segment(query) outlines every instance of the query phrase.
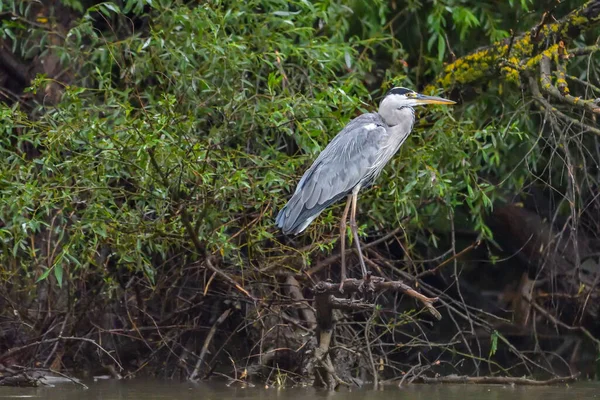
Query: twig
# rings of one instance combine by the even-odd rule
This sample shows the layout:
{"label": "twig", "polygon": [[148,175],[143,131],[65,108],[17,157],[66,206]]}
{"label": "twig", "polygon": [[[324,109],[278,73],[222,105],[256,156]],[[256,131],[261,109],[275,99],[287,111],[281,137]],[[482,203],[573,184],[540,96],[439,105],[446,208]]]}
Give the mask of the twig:
{"label": "twig", "polygon": [[206,260],[206,264],[209,269],[215,273],[220,276],[231,285],[248,297],[254,302],[258,300],[248,292],[242,287],[232,278],[219,269],[214,266],[211,260],[212,256],[207,255]]}
{"label": "twig", "polygon": [[[45,366],[50,362],[50,360],[55,353],[58,347],[59,343],[58,340],[53,347],[53,348],[46,359],[42,365]],[[65,326],[68,319],[68,314],[67,314],[64,319],[59,333],[59,337],[63,335]]]}
{"label": "twig", "polygon": [[[404,383],[411,375],[413,376],[408,383],[412,383],[416,379],[423,373],[428,370],[433,366],[429,365],[422,365],[421,355],[419,352],[418,357],[418,364],[414,365],[406,374],[405,373],[398,384],[398,387],[401,388]],[[416,374],[413,372],[418,371]]]}
{"label": "twig", "polygon": [[375,308],[375,305],[371,303],[367,303],[360,300],[349,299],[343,298],[338,298],[332,295],[328,296],[328,303],[332,308],[337,309],[349,311],[358,311],[371,310]]}
{"label": "twig", "polygon": [[371,349],[371,342],[369,339],[369,333],[370,329],[373,319],[376,314],[372,314],[368,320],[365,327],[364,333],[366,346],[368,357],[369,362],[371,366],[373,378],[373,389],[377,391],[379,384],[379,380],[378,373],[373,356]]}
{"label": "twig", "polygon": [[446,260],[442,262],[436,267],[430,270],[424,271],[415,276],[415,279],[419,279],[425,276],[429,275],[434,274],[438,271],[443,267],[451,262],[472,250],[477,248],[481,243],[480,239],[476,241],[451,257]]}
{"label": "twig", "polygon": [[580,56],[587,55],[594,52],[599,51],[600,51],[600,45],[590,45],[592,46],[579,47],[567,50],[567,54],[570,56]]}
{"label": "twig", "polygon": [[538,36],[543,26],[545,25],[548,18],[546,18],[550,15],[550,11],[545,11],[542,15],[542,16],[541,20],[537,26],[533,28],[532,33],[532,40],[537,41]]}
{"label": "twig", "polygon": [[[406,294],[420,301],[437,320],[441,320],[442,318],[441,314],[434,308],[432,304],[439,299],[437,297],[433,298],[428,297],[423,295],[404,283],[400,281],[389,281],[384,284],[392,284],[389,289],[397,291],[401,291]],[[380,269],[380,267],[372,261],[366,258],[367,263],[374,266],[378,269]],[[375,278],[371,278],[375,280],[383,278],[374,277]],[[379,258],[381,256],[376,252],[374,252]]]}
{"label": "twig", "polygon": [[513,47],[514,41],[516,35],[514,30],[510,29],[510,40],[508,45],[507,50],[503,58],[506,59],[508,59],[511,51]]}
{"label": "twig", "polygon": [[572,326],[565,323],[561,321],[536,302],[532,300],[527,296],[522,296],[526,301],[534,307],[536,311],[537,311],[553,323],[558,326],[560,326],[570,331],[579,331],[583,333],[587,337],[596,344],[597,347],[600,348],[600,340],[593,336],[585,327],[581,326]]}
{"label": "twig", "polygon": [[[49,368],[31,368],[33,369],[24,368],[25,372],[29,371],[33,371],[50,372],[50,373],[58,375],[66,379],[67,379],[73,383],[80,386],[84,389],[89,389],[89,387],[80,381],[80,380],[65,374],[59,371]],[[43,377],[40,379],[44,379]]]}
{"label": "twig", "polygon": [[600,136],[600,129],[590,126],[579,121],[563,113],[556,108],[551,105],[548,101],[544,99],[540,91],[536,81],[533,77],[529,77],[529,85],[534,99],[541,107],[543,109],[550,113],[552,113],[566,121],[581,128],[589,131],[599,136]]}
{"label": "twig", "polygon": [[446,33],[444,33],[445,40],[446,44],[446,46],[448,49],[451,56],[451,61],[452,63],[456,61],[457,58],[455,53],[454,52],[451,47],[450,42]]}
{"label": "twig", "polygon": [[552,84],[551,75],[550,59],[547,55],[543,54],[540,61],[540,83],[542,91],[549,94],[555,98],[563,102],[579,108],[583,108],[595,114],[600,114],[600,106],[592,100],[587,100],[572,96],[567,93],[562,94],[559,89]]}
{"label": "twig", "polygon": [[202,349],[194,369],[192,373],[189,377],[189,381],[197,381],[201,367],[205,357],[208,351],[208,346],[209,346],[216,331],[218,326],[223,323],[230,313],[232,309],[226,309],[221,315],[213,325],[205,339]]}
{"label": "twig", "polygon": [[104,353],[111,358],[114,363],[118,366],[122,372],[123,368],[119,362],[106,350],[96,342],[92,339],[80,337],[68,337],[58,336],[60,337],[33,342],[23,346],[19,347],[15,347],[10,349],[0,356],[0,362],[20,352],[29,348],[41,345],[53,343],[57,341],[63,340],[80,341],[91,343]]}
{"label": "twig", "polygon": [[600,87],[598,87],[594,85],[587,81],[581,79],[575,76],[570,75],[566,75],[566,78],[573,81],[578,83],[584,86],[584,87],[592,89],[592,92],[598,93],[600,96]]}

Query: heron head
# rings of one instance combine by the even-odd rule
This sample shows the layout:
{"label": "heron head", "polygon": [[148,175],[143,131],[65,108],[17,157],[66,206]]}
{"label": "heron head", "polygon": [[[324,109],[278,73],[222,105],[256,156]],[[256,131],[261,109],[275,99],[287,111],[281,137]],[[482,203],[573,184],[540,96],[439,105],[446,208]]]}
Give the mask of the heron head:
{"label": "heron head", "polygon": [[448,105],[455,104],[456,102],[442,98],[433,96],[429,96],[418,93],[410,89],[399,87],[395,87],[387,92],[381,103],[380,108],[384,106],[399,109],[405,107],[413,107],[421,105],[434,104],[443,104]]}
{"label": "heron head", "polygon": [[410,89],[399,87],[395,87],[390,90],[381,101],[379,108],[379,113],[388,125],[393,126],[401,123],[405,120],[413,120],[413,115],[409,118],[406,113],[407,110],[412,111],[414,107],[421,105],[434,104],[443,104],[448,105],[456,103],[453,101],[437,97],[420,94]]}

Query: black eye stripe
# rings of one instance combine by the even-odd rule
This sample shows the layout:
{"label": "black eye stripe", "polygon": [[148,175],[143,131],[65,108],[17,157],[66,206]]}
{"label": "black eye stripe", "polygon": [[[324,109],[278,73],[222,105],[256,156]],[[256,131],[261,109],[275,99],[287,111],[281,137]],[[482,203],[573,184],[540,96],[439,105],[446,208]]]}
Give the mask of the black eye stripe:
{"label": "black eye stripe", "polygon": [[399,95],[406,95],[409,93],[413,93],[415,92],[411,90],[406,88],[400,87],[395,87],[388,91],[387,95],[385,96],[394,94]]}

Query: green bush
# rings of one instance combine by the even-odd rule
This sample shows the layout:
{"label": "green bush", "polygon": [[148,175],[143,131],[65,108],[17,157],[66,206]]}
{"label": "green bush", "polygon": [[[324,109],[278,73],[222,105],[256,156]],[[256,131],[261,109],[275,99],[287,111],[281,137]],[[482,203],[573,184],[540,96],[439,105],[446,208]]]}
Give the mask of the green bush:
{"label": "green bush", "polygon": [[[100,269],[98,250],[108,246],[112,262],[143,273],[153,283],[160,263],[166,261],[174,250],[190,245],[179,212],[184,207],[191,217],[195,235],[210,254],[218,253],[235,265],[244,265],[241,249],[254,262],[274,254],[272,245],[285,252],[273,223],[273,215],[283,206],[304,169],[347,121],[359,113],[375,110],[381,89],[370,92],[363,83],[376,67],[371,56],[379,51],[394,55],[393,39],[383,34],[375,39],[349,36],[349,20],[355,16],[349,8],[331,1],[315,2],[252,1],[248,2],[211,2],[191,7],[175,2],[127,3],[123,10],[111,2],[94,5],[68,33],[64,45],[46,49],[55,52],[64,64],[73,66],[73,81],[62,89],[62,98],[56,105],[41,105],[33,117],[3,105],[2,152],[9,162],[2,164],[3,197],[10,202],[2,209],[4,257],[13,258],[27,271],[39,264],[35,277],[46,277],[51,270],[60,283],[65,270],[72,274],[82,269]],[[473,119],[480,111],[478,106],[461,106],[455,110],[438,108],[423,116],[410,141],[380,179],[378,188],[365,194],[361,222],[378,229],[392,228],[405,216],[422,229],[433,221],[446,218],[451,207],[466,202],[474,227],[489,235],[481,216],[496,198],[496,189],[484,176],[503,176],[507,169],[507,157],[518,161],[523,146],[518,125],[479,128]],[[57,248],[43,263],[32,249],[32,236],[40,233],[42,227],[50,228],[58,238]],[[304,241],[318,245],[333,229],[337,219],[335,208],[312,226]],[[130,12],[148,27],[127,32]],[[42,92],[49,82],[40,76],[32,90]],[[100,32],[102,23],[115,27]]]}

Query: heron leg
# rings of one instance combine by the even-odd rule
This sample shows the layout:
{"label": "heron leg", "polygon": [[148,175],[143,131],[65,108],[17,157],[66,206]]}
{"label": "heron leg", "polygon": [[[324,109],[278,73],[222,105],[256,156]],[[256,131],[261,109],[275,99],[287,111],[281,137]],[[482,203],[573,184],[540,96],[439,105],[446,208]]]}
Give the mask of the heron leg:
{"label": "heron leg", "polygon": [[359,240],[356,219],[356,213],[358,192],[360,188],[359,186],[352,191],[352,203],[350,215],[350,224],[359,257],[360,262],[363,276],[363,280],[367,280],[367,271],[360,245]]}
{"label": "heron leg", "polygon": [[345,247],[346,233],[347,224],[346,223],[352,199],[352,195],[348,195],[346,204],[340,223],[341,258],[341,272],[339,292],[343,292],[343,285],[347,278],[346,269]]}

